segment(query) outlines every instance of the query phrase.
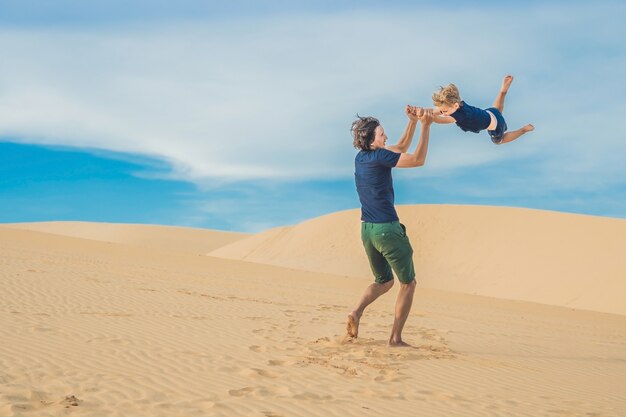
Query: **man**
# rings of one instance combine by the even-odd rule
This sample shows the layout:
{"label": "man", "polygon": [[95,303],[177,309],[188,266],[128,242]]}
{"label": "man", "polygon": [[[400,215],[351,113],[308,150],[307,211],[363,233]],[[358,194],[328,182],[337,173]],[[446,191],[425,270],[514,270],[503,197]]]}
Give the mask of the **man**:
{"label": "man", "polygon": [[[357,190],[362,207],[361,214],[362,225],[361,232],[362,241],[375,278],[374,283],[367,287],[356,308],[348,315],[347,332],[349,337],[358,338],[359,322],[366,307],[391,288],[394,282],[393,270],[401,284],[395,308],[395,317],[388,346],[397,347],[411,346],[402,340],[402,331],[410,311],[416,285],[414,268],[412,256],[413,252],[404,226],[400,222],[394,206],[394,193],[391,169],[418,167],[424,165],[428,149],[430,127],[433,120],[433,109],[424,109],[422,116],[418,118],[418,108],[408,105],[405,110],[409,123],[397,145],[386,146],[387,137],[378,120],[372,117],[359,117],[352,123],[353,146],[360,150],[355,158],[355,178]],[[414,153],[407,153],[419,119],[422,123],[419,142]]]}

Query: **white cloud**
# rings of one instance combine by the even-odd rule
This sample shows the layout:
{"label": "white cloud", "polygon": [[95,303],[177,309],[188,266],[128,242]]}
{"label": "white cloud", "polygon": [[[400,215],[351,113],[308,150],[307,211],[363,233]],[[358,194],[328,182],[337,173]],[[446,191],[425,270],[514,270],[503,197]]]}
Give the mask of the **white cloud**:
{"label": "white cloud", "polygon": [[238,20],[177,23],[121,28],[0,30],[0,43],[4,64],[0,70],[0,134],[28,142],[88,147],[158,156],[172,164],[172,176],[201,183],[252,178],[323,178],[351,175],[352,150],[348,129],[355,113],[378,115],[392,139],[404,130],[403,106],[408,102],[430,105],[430,95],[437,86],[454,80],[469,103],[489,107],[505,72],[517,75],[504,113],[511,128],[532,121],[538,128],[521,144],[495,148],[486,135],[463,134],[454,126],[433,126],[432,147],[427,175],[444,175],[450,171],[506,160],[528,160],[554,186],[581,181],[591,185],[624,179],[619,156],[626,154],[620,119],[626,108],[623,103],[626,50],[621,44],[625,7],[618,5],[554,7],[537,5],[520,14],[517,10],[444,12],[433,9],[397,11],[386,14],[344,12],[332,15],[280,16]]}

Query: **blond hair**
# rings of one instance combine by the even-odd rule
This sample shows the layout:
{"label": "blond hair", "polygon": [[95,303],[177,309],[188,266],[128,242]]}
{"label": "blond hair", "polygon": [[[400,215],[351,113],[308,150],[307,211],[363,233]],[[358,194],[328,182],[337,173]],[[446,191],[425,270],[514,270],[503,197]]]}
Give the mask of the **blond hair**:
{"label": "blond hair", "polygon": [[453,84],[449,84],[446,86],[441,88],[432,95],[433,104],[436,106],[446,105],[450,106],[461,102],[459,91],[457,87]]}

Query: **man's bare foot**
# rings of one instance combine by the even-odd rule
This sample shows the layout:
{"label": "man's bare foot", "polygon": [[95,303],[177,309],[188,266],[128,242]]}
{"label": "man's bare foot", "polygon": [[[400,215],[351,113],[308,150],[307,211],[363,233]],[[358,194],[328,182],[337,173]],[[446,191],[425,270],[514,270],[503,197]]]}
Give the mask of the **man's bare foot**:
{"label": "man's bare foot", "polygon": [[533,129],[535,129],[533,125],[532,124],[528,124],[521,128],[521,130],[525,133],[535,130]]}
{"label": "man's bare foot", "polygon": [[358,336],[358,333],[360,317],[355,314],[356,313],[352,313],[348,315],[348,318],[346,328],[348,336],[355,338],[359,337]]}
{"label": "man's bare foot", "polygon": [[509,75],[508,75],[506,76],[505,76],[502,82],[501,91],[501,93],[505,93],[509,91],[508,90],[513,80],[513,76]]}
{"label": "man's bare foot", "polygon": [[412,347],[411,345],[401,340],[399,341],[394,341],[390,340],[388,345],[390,346],[388,347]]}

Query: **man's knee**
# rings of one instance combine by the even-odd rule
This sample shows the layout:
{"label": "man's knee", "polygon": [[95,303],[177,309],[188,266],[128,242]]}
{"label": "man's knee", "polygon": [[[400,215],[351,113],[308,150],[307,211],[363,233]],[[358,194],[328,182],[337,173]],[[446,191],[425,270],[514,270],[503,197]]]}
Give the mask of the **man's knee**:
{"label": "man's knee", "polygon": [[401,283],[401,289],[410,290],[411,290],[415,289],[416,285],[416,281],[414,278],[411,282],[407,283]]}
{"label": "man's knee", "polygon": [[386,292],[390,290],[393,286],[395,281],[396,280],[392,279],[384,283],[380,284],[384,291]]}

